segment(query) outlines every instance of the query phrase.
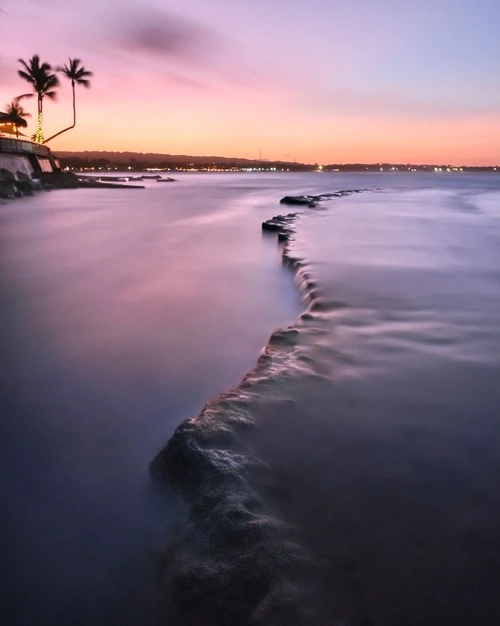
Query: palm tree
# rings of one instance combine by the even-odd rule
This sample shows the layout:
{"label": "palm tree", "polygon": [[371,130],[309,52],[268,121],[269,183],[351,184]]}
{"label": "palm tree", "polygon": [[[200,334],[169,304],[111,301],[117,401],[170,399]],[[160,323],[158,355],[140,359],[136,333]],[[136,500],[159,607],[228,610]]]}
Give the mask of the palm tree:
{"label": "palm tree", "polygon": [[[27,62],[22,59],[17,59],[24,69],[18,71],[19,76],[28,82],[32,87],[37,96],[38,101],[37,128],[35,139],[38,143],[43,143],[43,133],[42,129],[43,115],[43,100],[46,96],[51,99],[55,99],[56,95],[55,89],[59,86],[59,81],[56,75],[52,73],[52,68],[47,62],[40,63],[39,55],[34,55]],[[29,97],[26,93],[23,97]]]}
{"label": "palm tree", "polygon": [[28,124],[26,118],[31,116],[19,103],[19,98],[14,98],[14,100],[6,106],[6,113],[10,121],[15,125],[16,129],[16,137],[18,137],[18,128],[21,127],[25,128]]}
{"label": "palm tree", "polygon": [[81,63],[81,60],[76,58],[74,59],[69,58],[68,64],[61,67],[57,67],[56,70],[62,73],[71,81],[73,105],[73,124],[70,126],[60,131],[46,140],[45,140],[44,144],[59,135],[75,127],[76,123],[76,106],[75,85],[81,85],[86,88],[90,88],[90,82],[89,78],[93,76],[92,72],[87,70]]}

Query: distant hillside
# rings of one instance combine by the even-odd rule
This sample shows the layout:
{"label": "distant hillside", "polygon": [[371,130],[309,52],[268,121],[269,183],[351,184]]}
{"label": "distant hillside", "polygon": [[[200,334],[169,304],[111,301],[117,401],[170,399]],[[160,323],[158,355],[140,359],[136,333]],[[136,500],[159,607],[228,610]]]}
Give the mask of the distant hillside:
{"label": "distant hillside", "polygon": [[180,155],[153,153],[148,153],[105,151],[55,151],[55,154],[60,160],[62,167],[74,168],[129,169],[140,171],[148,168],[191,169],[218,170],[256,168],[267,170],[308,171],[322,170],[323,172],[334,171],[351,172],[406,171],[433,171],[442,172],[446,171],[491,172],[500,173],[500,166],[454,166],[447,164],[425,164],[357,163],[340,163],[319,165],[284,161],[274,161],[251,159],[236,157]]}
{"label": "distant hillside", "polygon": [[[65,160],[70,159],[84,162],[105,161],[116,164],[127,164],[148,165],[152,166],[172,163],[188,165],[192,164],[197,165],[208,165],[213,164],[243,166],[254,166],[263,162],[255,159],[247,159],[236,157],[206,156],[178,155],[151,153],[124,152],[102,151],[84,151],[80,152],[55,150],[55,152],[58,157]],[[303,166],[306,164],[278,161],[272,163],[279,163],[283,166]]]}

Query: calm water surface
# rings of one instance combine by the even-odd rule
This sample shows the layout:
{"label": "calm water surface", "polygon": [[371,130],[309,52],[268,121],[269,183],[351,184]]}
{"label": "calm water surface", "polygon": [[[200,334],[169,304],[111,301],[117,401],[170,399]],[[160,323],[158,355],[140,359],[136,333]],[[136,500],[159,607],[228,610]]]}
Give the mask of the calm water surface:
{"label": "calm water surface", "polygon": [[[208,561],[224,560],[223,549],[211,550],[206,527],[190,511],[193,489],[199,505],[215,487],[202,479],[193,487],[192,457],[179,459],[185,499],[152,487],[147,465],[184,419],[198,414],[204,403],[250,371],[273,329],[290,324],[294,340],[277,347],[235,395],[234,407],[254,427],[243,436],[229,420],[234,405],[212,408],[218,425],[203,432],[203,454],[241,454],[245,445],[267,467],[266,474],[245,474],[243,491],[239,466],[230,463],[223,495],[234,503],[244,491],[245,507],[272,522],[258,538],[268,571],[286,543],[274,528],[285,522],[313,569],[303,568],[312,608],[307,618],[292,606],[308,601],[294,591],[299,583],[256,591],[287,607],[287,623],[400,625],[494,623],[499,615],[500,565],[500,466],[497,453],[500,442],[500,184],[497,176],[394,174],[340,175],[184,175],[173,185],[148,184],[147,190],[84,190],[51,192],[0,206],[2,339],[2,490],[5,495],[6,582],[5,625],[149,624],[158,614],[158,546],[168,544],[171,520],[190,519],[189,552],[179,549],[165,586],[166,593],[191,566],[197,573],[169,624],[236,623],[207,604],[230,584],[237,595],[240,576],[213,575],[211,580],[195,578]],[[322,203],[324,210],[302,209],[287,254],[300,262],[310,298],[321,305],[306,319],[295,320],[304,308],[275,240],[261,235],[259,222],[285,210],[276,203],[285,194],[357,188],[372,191]],[[266,602],[258,600],[249,624],[279,623]],[[212,501],[210,533],[228,530]],[[241,550],[247,571],[261,567]],[[190,592],[206,585],[211,599]]]}
{"label": "calm water surface", "polygon": [[294,353],[309,358],[310,369],[298,373],[287,387],[285,411],[270,403],[260,414],[255,446],[288,486],[288,501],[279,505],[287,521],[294,520],[319,564],[325,624],[333,613],[341,616],[343,623],[387,625],[454,624],[494,624],[500,620],[500,346],[500,186],[491,176],[441,180],[431,187],[403,190],[387,185],[379,191],[330,201],[328,211],[318,212],[301,221],[289,254],[300,259],[321,310],[298,326],[300,336]]}
{"label": "calm water surface", "polygon": [[208,399],[239,380],[253,364],[271,329],[295,318],[301,304],[291,276],[280,265],[276,242],[261,238],[260,222],[273,214],[280,192],[271,187],[287,187],[287,180],[201,175],[183,177],[174,185],[149,184],[146,190],[86,190],[56,191],[0,205],[2,333],[2,492],[6,497],[6,609],[5,625],[144,623],[153,550],[163,537],[171,507],[151,491],[148,463],[184,418],[197,413]]}

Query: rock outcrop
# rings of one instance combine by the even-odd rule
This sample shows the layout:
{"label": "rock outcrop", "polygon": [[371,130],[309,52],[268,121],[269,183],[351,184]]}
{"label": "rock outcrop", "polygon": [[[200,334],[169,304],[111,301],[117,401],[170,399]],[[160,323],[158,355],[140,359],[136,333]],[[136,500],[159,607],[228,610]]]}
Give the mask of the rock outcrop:
{"label": "rock outcrop", "polygon": [[278,237],[278,241],[286,242],[293,231],[291,227],[297,216],[297,213],[291,213],[287,215],[278,215],[262,223],[262,230],[266,232],[276,233]]}
{"label": "rock outcrop", "polygon": [[0,198],[7,199],[13,199],[17,197],[21,197],[27,195],[32,195],[35,189],[39,188],[40,184],[24,172],[17,170],[15,174],[4,168],[0,168]]}

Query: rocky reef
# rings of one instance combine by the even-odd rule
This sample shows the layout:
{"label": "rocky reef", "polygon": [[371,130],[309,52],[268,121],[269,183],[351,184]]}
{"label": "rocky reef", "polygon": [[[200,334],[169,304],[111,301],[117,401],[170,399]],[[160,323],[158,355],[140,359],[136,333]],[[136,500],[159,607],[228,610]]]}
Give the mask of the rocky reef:
{"label": "rocky reef", "polygon": [[40,181],[32,178],[25,173],[19,170],[15,174],[4,168],[0,168],[0,198],[7,199],[13,199],[17,197],[21,197],[27,195],[33,195],[34,191],[41,188]]}
{"label": "rocky reef", "polygon": [[19,170],[14,173],[4,168],[0,168],[0,198],[5,199],[12,199],[32,194],[38,190],[68,189],[85,188],[127,188],[144,189],[144,186],[138,185],[129,185],[120,183],[108,182],[103,182],[90,177],[85,178],[81,178],[73,173],[68,171],[57,170],[50,172],[33,173],[31,176]]}
{"label": "rocky reef", "polygon": [[[296,257],[291,250],[298,212],[275,216],[262,223],[262,231],[277,237],[282,246],[282,261],[294,274],[307,308],[296,323],[273,333],[256,364],[237,387],[223,393],[205,406],[198,417],[188,419],[179,426],[170,440],[150,463],[150,475],[160,488],[167,485],[185,502],[184,516],[161,552],[158,575],[162,595],[166,600],[166,616],[161,623],[181,623],[187,626],[271,626],[284,623],[290,626],[327,625],[319,616],[316,584],[317,567],[296,535],[296,530],[279,517],[273,503],[277,488],[272,468],[256,456],[250,443],[251,433],[257,426],[259,415],[266,410],[270,389],[279,387],[308,368],[307,360],[300,360],[296,347],[304,327],[325,305],[317,288],[306,269],[304,260]],[[316,206],[319,202],[356,193],[364,190],[344,190],[317,196],[285,196],[281,204]],[[342,624],[333,618],[328,623]]]}
{"label": "rocky reef", "polygon": [[285,196],[280,201],[281,204],[292,205],[307,206],[313,208],[320,202],[326,200],[351,195],[355,193],[360,193],[369,190],[363,189],[355,189],[353,190],[342,190],[330,193],[326,193],[318,195],[307,195],[307,194],[295,196]]}
{"label": "rocky reef", "polygon": [[278,215],[262,223],[262,230],[265,232],[276,233],[279,241],[283,242],[288,240],[293,233],[292,225],[297,217],[297,213],[290,213],[286,215]]}

